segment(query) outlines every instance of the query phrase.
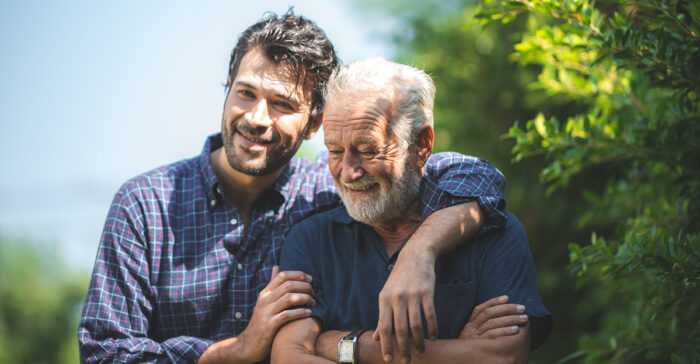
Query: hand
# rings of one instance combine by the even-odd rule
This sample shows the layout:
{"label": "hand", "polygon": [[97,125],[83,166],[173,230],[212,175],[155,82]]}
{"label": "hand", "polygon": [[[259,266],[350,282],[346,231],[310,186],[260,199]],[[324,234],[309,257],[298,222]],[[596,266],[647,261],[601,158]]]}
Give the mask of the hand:
{"label": "hand", "polygon": [[279,267],[274,265],[270,283],[260,292],[250,321],[247,327],[238,337],[243,343],[243,347],[247,353],[246,357],[250,358],[252,362],[264,360],[270,352],[273,340],[280,327],[290,321],[310,316],[311,310],[304,308],[287,309],[290,307],[303,305],[312,306],[316,304],[313,298],[313,289],[311,285],[312,277],[300,271],[287,271],[279,273]]}
{"label": "hand", "polygon": [[459,338],[467,338],[480,337],[489,338],[512,335],[518,333],[520,325],[525,325],[528,320],[524,306],[515,304],[507,304],[509,296],[500,296],[489,300],[475,307],[468,322],[461,332]]}
{"label": "hand", "polygon": [[[433,301],[435,282],[435,275],[434,266],[436,258],[423,250],[415,253],[405,246],[399,256],[390,276],[379,295],[379,319],[377,327],[372,336],[373,340],[380,341],[384,361],[389,362],[393,361],[394,349],[393,341],[396,340],[396,352],[401,360],[406,363],[410,362],[411,344],[421,353],[425,351],[421,311],[425,316],[429,337],[433,339],[437,338],[437,320]],[[395,340],[392,333],[392,323],[396,336]],[[408,331],[410,329],[412,341]]]}

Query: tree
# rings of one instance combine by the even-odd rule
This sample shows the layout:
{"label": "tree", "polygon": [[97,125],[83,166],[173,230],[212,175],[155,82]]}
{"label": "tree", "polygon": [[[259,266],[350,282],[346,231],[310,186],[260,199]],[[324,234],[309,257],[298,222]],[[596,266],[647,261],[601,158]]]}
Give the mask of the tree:
{"label": "tree", "polygon": [[0,317],[0,363],[78,363],[77,325],[80,306],[87,287],[87,278],[70,272],[45,249],[41,251],[28,243],[12,243],[0,239]]}
{"label": "tree", "polygon": [[607,180],[604,190],[583,189],[589,207],[579,220],[583,226],[593,226],[606,233],[593,233],[588,244],[570,243],[571,270],[577,277],[579,286],[587,287],[588,296],[580,307],[599,327],[582,334],[580,349],[567,358],[593,363],[605,361],[614,362],[667,361],[688,363],[700,361],[700,292],[698,285],[700,277],[700,116],[698,109],[700,85],[700,5],[697,1],[661,0],[612,1],[600,4],[587,0],[515,0],[501,3],[484,2],[478,15],[486,25],[509,21],[524,16],[528,18],[528,29],[515,47],[514,59],[522,66],[537,65],[541,70],[532,86],[554,97],[566,97],[576,102],[583,109],[563,118],[540,113],[521,128],[516,124],[508,133],[516,142],[513,152],[517,161],[536,155],[545,157],[550,163],[539,173],[541,180],[549,184],[550,190],[565,188],[581,173],[595,170]]}

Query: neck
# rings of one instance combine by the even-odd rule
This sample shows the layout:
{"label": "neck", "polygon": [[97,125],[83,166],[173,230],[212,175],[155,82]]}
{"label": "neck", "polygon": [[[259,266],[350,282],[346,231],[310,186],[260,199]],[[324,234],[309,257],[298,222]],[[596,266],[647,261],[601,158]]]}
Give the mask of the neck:
{"label": "neck", "polygon": [[389,256],[393,255],[406,239],[411,236],[421,223],[420,217],[418,213],[418,201],[416,200],[411,206],[405,215],[386,222],[378,226],[373,227],[382,240],[383,245]]}
{"label": "neck", "polygon": [[282,172],[282,168],[270,174],[262,176],[255,176],[246,174],[233,169],[228,162],[225,152],[224,146],[213,151],[210,155],[210,159],[222,189],[225,196],[232,200],[241,214],[246,228],[250,220],[250,215],[253,203],[257,200],[263,191],[273,185]]}

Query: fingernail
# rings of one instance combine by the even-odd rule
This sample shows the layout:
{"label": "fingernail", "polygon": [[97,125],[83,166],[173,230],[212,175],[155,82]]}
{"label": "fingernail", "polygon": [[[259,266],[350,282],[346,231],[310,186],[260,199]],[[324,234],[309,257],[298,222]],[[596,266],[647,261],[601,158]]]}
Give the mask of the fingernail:
{"label": "fingernail", "polygon": [[306,314],[310,315],[312,311],[309,309],[305,309]]}
{"label": "fingernail", "polygon": [[388,355],[384,355],[384,361],[387,362],[391,362],[393,358],[391,357],[393,356],[386,354]]}
{"label": "fingernail", "polygon": [[311,276],[307,274],[307,280],[310,282],[312,282],[313,279],[312,276]]}
{"label": "fingernail", "polygon": [[513,332],[518,330],[518,326],[511,326],[510,328],[511,332],[512,330]]}
{"label": "fingernail", "polygon": [[522,305],[518,305],[517,307],[516,305],[516,309],[519,311],[525,312],[523,311],[525,311],[525,307]]}
{"label": "fingernail", "polygon": [[508,296],[504,295],[502,297],[501,295],[498,299],[499,302],[505,302],[507,300]]}
{"label": "fingernail", "polygon": [[521,315],[518,317],[522,320],[527,320],[528,318],[528,316],[526,315]]}
{"label": "fingernail", "polygon": [[316,305],[316,301],[312,299],[311,304],[312,302],[312,306],[315,306]]}

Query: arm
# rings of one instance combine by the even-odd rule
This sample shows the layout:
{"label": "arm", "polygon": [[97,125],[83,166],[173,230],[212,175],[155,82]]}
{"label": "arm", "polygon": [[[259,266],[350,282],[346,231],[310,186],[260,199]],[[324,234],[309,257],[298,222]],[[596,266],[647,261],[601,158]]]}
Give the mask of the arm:
{"label": "arm", "polygon": [[319,364],[334,363],[337,359],[337,354],[334,358],[328,359],[315,355],[315,351],[314,346],[321,329],[321,325],[317,318],[311,317],[291,322],[281,328],[274,340],[271,353],[271,364],[307,364]]}
{"label": "arm", "polygon": [[160,342],[148,338],[149,320],[153,310],[152,298],[153,294],[149,279],[149,269],[145,248],[143,216],[130,211],[129,206],[138,205],[123,187],[116,195],[110,208],[98,250],[94,270],[83,307],[78,330],[78,337],[81,362],[141,362],[146,361],[169,362],[195,361],[210,344],[211,340],[187,336],[179,336]]}
{"label": "arm", "polygon": [[229,363],[251,363],[264,360],[270,352],[273,340],[281,326],[291,321],[310,316],[311,310],[304,308],[288,309],[293,306],[307,305],[312,306],[316,304],[312,297],[313,293],[310,283],[312,278],[301,271],[289,271],[278,273],[279,268],[275,266],[272,273],[272,278],[268,286],[260,292],[252,317],[247,327],[239,336],[223,340],[211,345],[199,359],[198,364]]}
{"label": "arm", "polygon": [[[523,315],[525,308],[521,305],[507,304],[508,296],[499,296],[481,304],[474,309],[469,321],[465,326],[457,340],[440,340],[427,342],[424,352],[420,353],[413,349],[412,362],[422,363],[445,362],[509,362],[527,362],[529,345],[529,330],[527,316]],[[341,331],[326,331],[317,338],[315,349],[318,355],[330,359],[336,356],[338,340],[348,332]],[[381,353],[381,347],[379,343],[369,339],[369,334],[365,333],[359,339],[359,354],[361,363],[384,363]],[[399,362],[401,358],[394,358],[393,362]]]}
{"label": "arm", "polygon": [[304,309],[287,310],[290,306],[309,304],[313,305],[310,277],[301,272],[286,272],[275,275],[268,286],[261,292],[249,325],[239,336],[214,343],[211,339],[188,336],[179,336],[160,342],[149,337],[150,318],[154,315],[155,289],[151,286],[146,244],[146,238],[142,235],[146,230],[142,213],[130,211],[129,206],[141,206],[126,188],[116,195],[110,210],[100,244],[94,270],[82,312],[78,332],[81,362],[189,362],[215,363],[222,359],[232,363],[260,361],[267,356],[276,330],[287,321],[308,316],[308,311]]}
{"label": "arm", "polygon": [[[424,346],[421,312],[425,315],[428,333],[431,338],[437,337],[438,329],[433,301],[435,281],[434,265],[438,257],[470,239],[482,228],[482,233],[504,224],[505,219],[502,211],[505,206],[503,195],[505,183],[503,175],[487,161],[454,153],[441,153],[432,157],[425,168],[426,175],[421,191],[421,216],[429,215],[408,241],[400,253],[394,268],[379,296],[380,313],[377,328],[372,338],[380,341],[387,361],[391,360],[396,342],[396,351],[401,357],[410,358],[409,346],[411,342],[420,353]],[[395,341],[392,333],[396,333]]]}

